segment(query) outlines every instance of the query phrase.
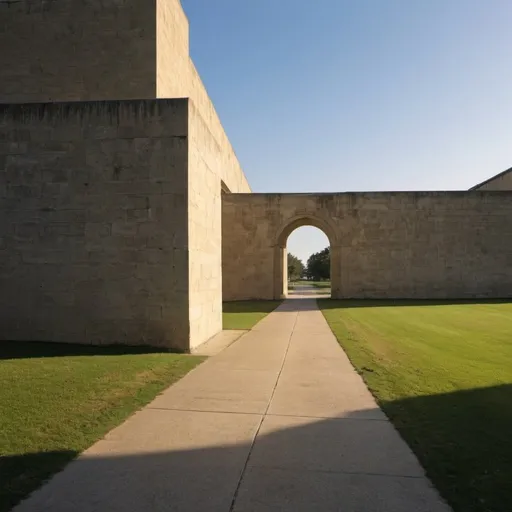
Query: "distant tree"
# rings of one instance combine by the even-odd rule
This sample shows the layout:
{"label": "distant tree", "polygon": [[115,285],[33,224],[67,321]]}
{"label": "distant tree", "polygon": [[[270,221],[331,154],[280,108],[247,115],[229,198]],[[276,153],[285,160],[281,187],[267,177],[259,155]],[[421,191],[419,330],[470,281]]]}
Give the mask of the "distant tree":
{"label": "distant tree", "polygon": [[288,280],[293,281],[300,279],[304,273],[305,267],[301,260],[292,254],[288,252]]}
{"label": "distant tree", "polygon": [[323,250],[317,253],[312,254],[308,259],[305,273],[307,278],[311,280],[315,280],[330,279],[330,248],[328,247]]}

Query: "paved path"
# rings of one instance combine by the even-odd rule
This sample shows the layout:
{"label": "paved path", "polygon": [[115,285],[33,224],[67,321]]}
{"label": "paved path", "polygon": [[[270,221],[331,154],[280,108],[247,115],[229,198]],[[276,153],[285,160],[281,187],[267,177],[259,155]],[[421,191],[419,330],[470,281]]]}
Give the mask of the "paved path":
{"label": "paved path", "polygon": [[216,511],[257,512],[261,511],[426,512],[449,512],[427,480],[416,459],[380,410],[334,338],[313,299],[289,300],[228,348],[197,368],[88,450],[48,484],[17,508],[17,512],[75,512]]}
{"label": "paved path", "polygon": [[331,292],[330,288],[318,288],[310,284],[304,283],[299,284],[295,283],[292,289],[289,289],[288,294],[289,298],[313,298],[317,299],[324,298],[328,298],[331,296]]}

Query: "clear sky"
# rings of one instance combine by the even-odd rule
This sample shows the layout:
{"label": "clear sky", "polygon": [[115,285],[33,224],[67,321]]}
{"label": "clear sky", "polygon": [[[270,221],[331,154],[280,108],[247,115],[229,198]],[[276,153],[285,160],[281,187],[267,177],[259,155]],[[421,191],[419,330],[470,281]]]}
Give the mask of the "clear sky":
{"label": "clear sky", "polygon": [[[191,26],[191,53],[254,192],[303,192],[465,189],[512,166],[512,0],[181,0]],[[314,228],[303,228],[290,235],[289,250],[303,259],[324,247],[326,240],[315,234]]]}

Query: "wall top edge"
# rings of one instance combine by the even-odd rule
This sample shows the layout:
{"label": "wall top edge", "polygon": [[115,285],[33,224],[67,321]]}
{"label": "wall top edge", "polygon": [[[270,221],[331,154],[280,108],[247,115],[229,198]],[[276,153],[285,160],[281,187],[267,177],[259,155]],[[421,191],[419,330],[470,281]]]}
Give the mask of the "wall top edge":
{"label": "wall top edge", "polygon": [[8,128],[13,124],[22,124],[68,122],[71,118],[82,122],[89,122],[93,119],[107,119],[111,122],[121,123],[121,119],[137,119],[160,118],[175,114],[188,112],[189,104],[188,99],[159,99],[125,100],[76,101],[66,102],[6,104],[0,104],[0,128]]}
{"label": "wall top edge", "polygon": [[312,197],[345,196],[425,196],[423,197],[438,196],[479,196],[483,195],[506,196],[512,197],[512,190],[502,190],[498,191],[482,190],[460,190],[440,191],[432,190],[430,191],[356,191],[334,192],[289,193],[233,193],[227,194],[222,198],[247,198],[248,196],[259,197],[277,198],[300,197]]}
{"label": "wall top edge", "polygon": [[118,105],[123,106],[147,104],[159,104],[174,103],[189,102],[189,97],[180,97],[178,98],[167,98],[123,99],[101,100],[82,100],[42,102],[7,103],[0,103],[0,111],[12,110],[24,108],[26,109],[49,108],[58,108],[63,106],[78,107],[81,105],[85,106]]}

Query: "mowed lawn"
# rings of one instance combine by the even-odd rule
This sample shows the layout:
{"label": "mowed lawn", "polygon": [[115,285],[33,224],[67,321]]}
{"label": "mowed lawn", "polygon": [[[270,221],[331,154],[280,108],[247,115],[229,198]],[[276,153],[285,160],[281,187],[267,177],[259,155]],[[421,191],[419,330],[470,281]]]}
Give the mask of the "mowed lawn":
{"label": "mowed lawn", "polygon": [[275,310],[282,302],[281,300],[259,301],[252,301],[236,301],[223,303],[223,329],[230,330],[246,330],[250,329],[271,312]]}
{"label": "mowed lawn", "polygon": [[431,479],[456,512],[512,512],[512,303],[503,301],[452,304],[427,302],[408,302],[333,301],[323,300],[319,304],[332,330],[386,413],[419,458]]}
{"label": "mowed lawn", "polygon": [[138,409],[147,403],[166,387],[177,380],[198,364],[203,358],[177,354],[150,352],[135,348],[120,347],[114,348],[53,344],[0,342],[0,511],[5,512],[80,453]]}
{"label": "mowed lawn", "polygon": [[329,281],[304,281],[304,284],[309,284],[315,287],[315,288],[326,289],[330,289],[331,287],[331,282]]}
{"label": "mowed lawn", "polygon": [[323,289],[323,290],[332,288],[331,287],[331,282],[329,281],[323,281],[303,280],[297,280],[299,281],[294,281],[288,284],[288,288],[291,289],[296,286],[302,286],[307,285],[311,286],[315,288]]}

